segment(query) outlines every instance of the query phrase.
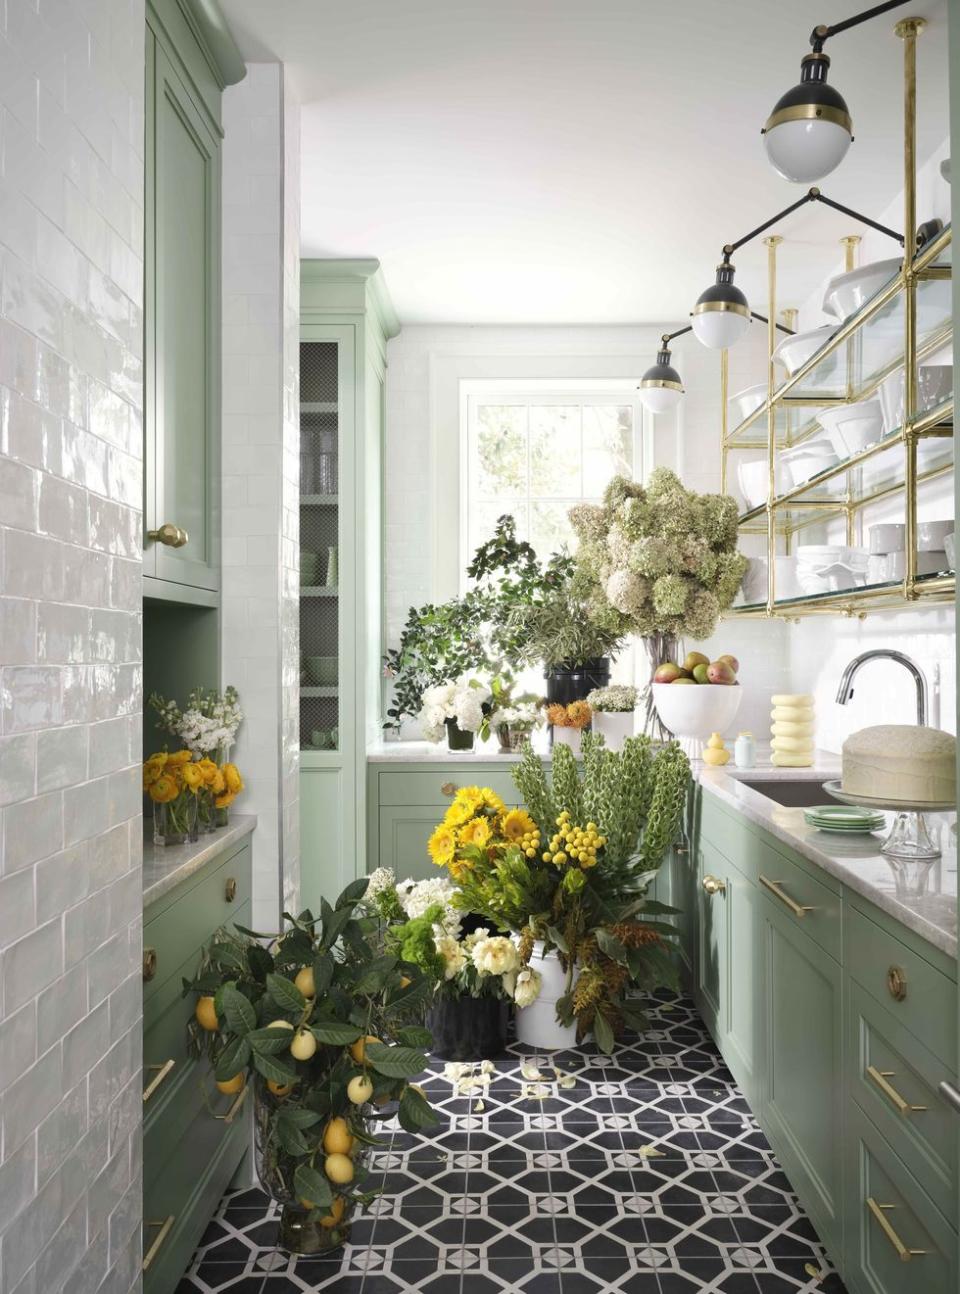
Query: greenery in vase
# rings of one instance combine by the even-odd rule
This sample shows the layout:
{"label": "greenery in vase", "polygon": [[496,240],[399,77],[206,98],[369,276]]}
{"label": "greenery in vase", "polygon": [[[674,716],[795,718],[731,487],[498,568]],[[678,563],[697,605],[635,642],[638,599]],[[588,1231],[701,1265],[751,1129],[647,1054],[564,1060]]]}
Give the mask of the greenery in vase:
{"label": "greenery in vase", "polygon": [[456,903],[518,933],[520,962],[528,969],[536,940],[558,952],[567,974],[566,992],[556,1006],[563,1024],[576,1023],[579,1038],[592,1030],[600,1048],[609,1053],[622,1025],[644,1026],[644,1016],[630,997],[633,991],[676,984],[676,965],[670,944],[677,930],[658,918],[676,910],[646,897],[650,884],[679,827],[689,779],[689,763],[676,742],[656,752],[647,737],[628,738],[621,752],[607,751],[602,735],[584,734],[582,774],[569,747],[555,747],[551,776],[528,744],[513,777],[528,809],[508,828],[498,799],[488,788],[463,788],[429,842],[432,858],[448,869],[460,890]]}
{"label": "greenery in vase", "polygon": [[365,1204],[377,1192],[366,1189],[360,1150],[379,1143],[373,1131],[376,1121],[397,1116],[402,1127],[414,1133],[438,1122],[421,1090],[409,1081],[425,1069],[430,1035],[419,1022],[432,987],[418,967],[381,948],[380,922],[362,907],[367,877],[348,885],[333,907],[324,900],[320,915],[285,916],[288,928],[279,936],[266,936],[240,927],[220,932],[205,950],[197,976],[184,984],[184,994],[197,996],[191,1035],[194,1050],[211,1061],[217,1086],[224,1092],[240,1092],[250,1079],[257,1083],[261,1173],[280,1199],[297,1201],[326,1227],[335,1230],[355,1204]]}
{"label": "greenery in vase", "polygon": [[542,664],[546,670],[581,665],[587,661],[615,654],[622,648],[625,637],[621,614],[597,596],[592,581],[585,578],[574,558],[564,554],[554,554],[547,565],[553,577],[550,584],[535,597],[507,608],[506,619],[510,637],[516,646],[515,662],[528,665]]}
{"label": "greenery in vase", "polygon": [[646,487],[623,477],[615,477],[606,488],[602,504],[580,504],[570,510],[570,521],[580,540],[576,561],[577,575],[589,604],[605,608],[622,633],[647,637],[656,633],[704,639],[713,633],[720,615],[734,601],[747,561],[738,551],[737,503],[730,496],[695,493],[686,489],[675,473],[660,467],[653,472]]}

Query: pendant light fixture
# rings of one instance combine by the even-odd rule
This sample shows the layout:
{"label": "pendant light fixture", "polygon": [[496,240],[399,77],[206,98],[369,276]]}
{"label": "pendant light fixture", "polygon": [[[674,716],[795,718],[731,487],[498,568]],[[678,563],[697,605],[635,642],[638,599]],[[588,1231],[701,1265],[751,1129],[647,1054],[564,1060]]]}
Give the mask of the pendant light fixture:
{"label": "pendant light fixture", "polygon": [[834,170],[844,158],[853,139],[851,116],[843,96],[826,81],[831,59],[822,50],[827,39],[904,4],[907,0],[890,0],[832,26],[819,25],[810,36],[811,52],[802,58],[800,81],[779,99],[761,131],[767,156],[774,169],[785,179],[802,183],[816,181]]}
{"label": "pendant light fixture", "polygon": [[903,247],[904,239],[901,234],[823,195],[818,188],[812,187],[800,198],[735,242],[724,246],[722,250],[722,260],[717,269],[716,281],[700,295],[691,313],[693,331],[702,344],[712,349],[725,349],[735,344],[747,329],[753,316],[745,294],[733,283],[735,267],[730,259],[735,251],[808,202],[820,202],[893,238]]}

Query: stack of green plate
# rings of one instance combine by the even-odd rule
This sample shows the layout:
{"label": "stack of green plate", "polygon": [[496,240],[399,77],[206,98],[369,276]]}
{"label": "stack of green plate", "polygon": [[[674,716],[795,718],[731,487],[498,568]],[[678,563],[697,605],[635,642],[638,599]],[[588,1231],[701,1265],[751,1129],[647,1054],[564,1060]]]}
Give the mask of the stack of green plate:
{"label": "stack of green plate", "polygon": [[852,834],[873,832],[885,827],[885,819],[882,813],[857,806],[838,804],[832,804],[812,807],[804,811],[804,818],[807,824],[824,831]]}

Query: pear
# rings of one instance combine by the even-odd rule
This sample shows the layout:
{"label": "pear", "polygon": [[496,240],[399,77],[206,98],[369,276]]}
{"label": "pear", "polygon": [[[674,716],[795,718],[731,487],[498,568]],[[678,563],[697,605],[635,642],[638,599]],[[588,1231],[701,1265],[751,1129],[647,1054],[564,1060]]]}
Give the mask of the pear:
{"label": "pear", "polygon": [[708,675],[708,669],[709,667],[707,663],[698,663],[693,670],[693,675],[694,681],[698,684],[705,684],[709,682]]}
{"label": "pear", "polygon": [[661,683],[672,683],[681,677],[680,667],[675,662],[665,662],[658,667],[653,676],[654,682]]}
{"label": "pear", "polygon": [[693,674],[696,666],[701,665],[707,666],[710,662],[709,657],[700,652],[693,651],[688,652],[683,663],[683,668]]}
{"label": "pear", "polygon": [[696,685],[696,681],[690,677],[679,677],[674,680],[674,686],[681,685]]}
{"label": "pear", "polygon": [[717,658],[718,662],[722,662],[728,665],[732,670],[737,675],[739,671],[739,661],[735,656],[728,654],[724,654]]}
{"label": "pear", "polygon": [[734,685],[736,681],[736,675],[732,668],[724,661],[719,660],[708,665],[707,671],[708,682],[715,685]]}

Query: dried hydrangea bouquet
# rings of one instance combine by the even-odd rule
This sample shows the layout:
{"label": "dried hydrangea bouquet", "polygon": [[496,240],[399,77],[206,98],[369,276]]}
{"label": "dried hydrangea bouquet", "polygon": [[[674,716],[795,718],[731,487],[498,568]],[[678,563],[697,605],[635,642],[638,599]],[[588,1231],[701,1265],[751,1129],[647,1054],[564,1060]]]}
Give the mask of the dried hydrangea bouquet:
{"label": "dried hydrangea bouquet", "polygon": [[[570,521],[580,541],[577,556],[578,575],[589,587],[596,606],[608,606],[621,615],[623,632],[643,638],[647,650],[651,677],[659,664],[679,656],[678,640],[684,635],[700,641],[714,633],[720,614],[734,601],[747,561],[737,550],[737,506],[733,497],[688,491],[672,471],[658,467],[644,486],[619,476],[610,481],[601,504],[581,504],[570,510]],[[646,732],[661,736],[649,684],[644,693]]]}

